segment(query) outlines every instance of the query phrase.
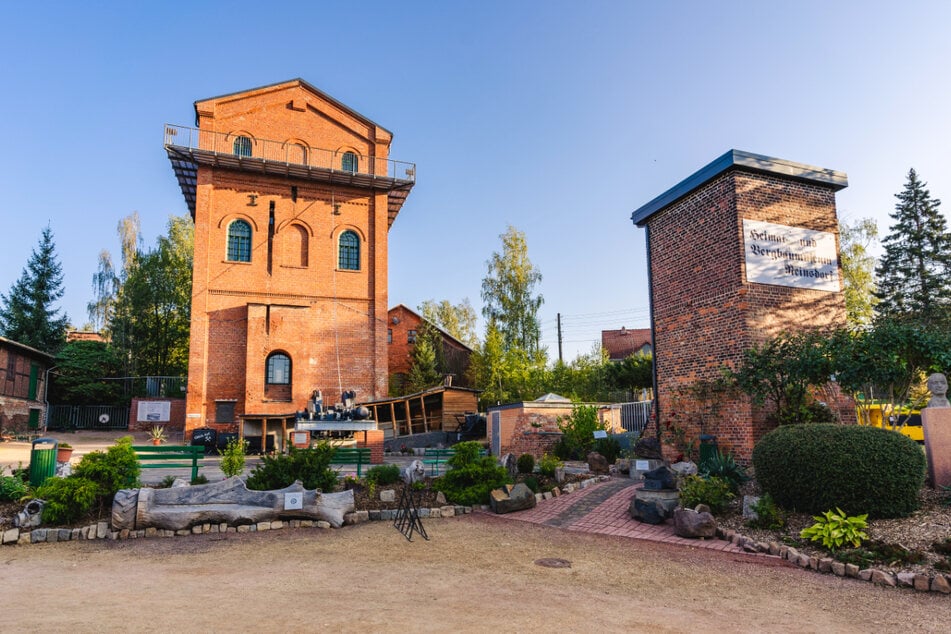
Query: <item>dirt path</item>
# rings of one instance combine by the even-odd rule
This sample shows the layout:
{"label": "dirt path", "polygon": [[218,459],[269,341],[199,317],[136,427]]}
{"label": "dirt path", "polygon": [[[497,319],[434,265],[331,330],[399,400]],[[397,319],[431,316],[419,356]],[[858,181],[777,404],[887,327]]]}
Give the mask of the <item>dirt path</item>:
{"label": "dirt path", "polygon": [[[110,542],[81,542],[0,548],[0,626],[5,631],[247,631],[252,630],[374,632],[436,631],[743,632],[793,632],[944,631],[951,619],[951,597],[893,590],[787,567],[751,563],[740,557],[587,534],[476,515],[425,523],[432,541],[407,541],[388,523],[378,522],[332,531],[309,529]],[[544,568],[533,563],[539,558],[569,559],[570,569]]]}

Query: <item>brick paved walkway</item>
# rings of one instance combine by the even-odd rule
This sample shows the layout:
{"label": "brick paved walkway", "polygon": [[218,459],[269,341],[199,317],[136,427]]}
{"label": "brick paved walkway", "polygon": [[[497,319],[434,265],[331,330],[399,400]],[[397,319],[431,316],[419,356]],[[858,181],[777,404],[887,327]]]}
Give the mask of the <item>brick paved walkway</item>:
{"label": "brick paved walkway", "polygon": [[[643,484],[627,479],[616,478],[569,494],[538,502],[534,509],[496,516],[501,518],[547,525],[573,531],[610,535],[720,551],[752,556],[740,547],[720,539],[688,539],[675,536],[672,520],[660,525],[646,524],[633,519],[629,515],[630,502],[635,492]],[[756,554],[757,557],[772,557],[764,554]]]}

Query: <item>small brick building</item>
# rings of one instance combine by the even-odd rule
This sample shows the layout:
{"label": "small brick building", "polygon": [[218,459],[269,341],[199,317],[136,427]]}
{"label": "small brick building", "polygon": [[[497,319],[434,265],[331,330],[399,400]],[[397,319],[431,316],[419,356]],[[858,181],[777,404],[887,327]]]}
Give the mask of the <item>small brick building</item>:
{"label": "small brick building", "polygon": [[415,165],[389,160],[392,133],[304,81],[294,80],[194,102],[198,129],[166,125],[165,147],[195,224],[194,259],[189,366],[185,432],[204,426],[234,432],[241,421],[254,436],[278,428],[285,430],[316,388],[322,390],[325,403],[341,402],[341,390],[355,390],[359,400],[387,395],[387,283],[388,231],[415,181]]}
{"label": "small brick building", "polygon": [[466,377],[472,353],[472,349],[442,329],[427,321],[420,315],[403,304],[399,304],[388,311],[388,353],[391,393],[395,396],[406,394],[406,380],[412,367],[412,354],[418,336],[425,325],[435,329],[441,342],[446,374],[451,374],[451,384],[467,387]]}
{"label": "small brick building", "polygon": [[55,359],[52,355],[8,339],[0,337],[0,434],[20,434],[36,432],[45,426],[46,404],[47,372]]}
{"label": "small brick building", "polygon": [[[646,229],[656,384],[656,411],[662,429],[673,422],[690,427],[690,403],[684,397],[687,388],[698,381],[718,378],[722,367],[735,368],[747,349],[784,331],[845,324],[845,310],[838,259],[838,224],[834,193],[847,186],[846,174],[733,149],[634,212],[632,222]],[[744,396],[720,404],[720,414],[705,433],[713,434],[741,460],[748,460],[756,441],[769,430],[765,412],[753,407]],[[695,437],[702,431],[691,427],[687,432]]]}
{"label": "small brick building", "polygon": [[633,329],[623,328],[615,330],[602,330],[601,335],[601,346],[606,352],[610,361],[619,363],[634,354],[651,354],[652,350],[651,339],[651,332],[649,328]]}

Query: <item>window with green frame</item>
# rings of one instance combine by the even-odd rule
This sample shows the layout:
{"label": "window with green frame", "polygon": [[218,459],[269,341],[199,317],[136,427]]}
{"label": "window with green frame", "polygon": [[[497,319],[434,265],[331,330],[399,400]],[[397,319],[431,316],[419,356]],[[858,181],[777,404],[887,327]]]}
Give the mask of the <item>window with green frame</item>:
{"label": "window with green frame", "polygon": [[341,163],[342,170],[352,173],[355,173],[359,171],[359,157],[352,151],[343,152]]}
{"label": "window with green frame", "polygon": [[250,224],[243,220],[235,220],[228,227],[227,261],[251,262],[251,240],[252,232]]}
{"label": "window with green frame", "polygon": [[360,270],[360,241],[359,236],[354,232],[349,230],[344,232],[340,235],[339,242],[338,267],[342,270]]}

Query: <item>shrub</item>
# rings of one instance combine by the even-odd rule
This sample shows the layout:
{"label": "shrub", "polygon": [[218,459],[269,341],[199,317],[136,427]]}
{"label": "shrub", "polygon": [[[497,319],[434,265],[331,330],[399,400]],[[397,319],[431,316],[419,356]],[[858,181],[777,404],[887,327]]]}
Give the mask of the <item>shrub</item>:
{"label": "shrub", "polygon": [[74,471],[75,475],[95,483],[98,495],[103,503],[110,502],[112,496],[121,489],[135,488],[139,485],[140,466],[132,445],[132,437],[124,437],[117,440],[115,444],[104,452],[99,451],[86,454],[76,466]]}
{"label": "shrub", "polygon": [[19,477],[13,476],[0,476],[0,502],[14,502],[18,501],[27,493],[28,489],[27,485]]}
{"label": "shrub", "polygon": [[199,474],[190,481],[190,485],[200,485],[207,484],[209,481],[207,477],[203,474]]}
{"label": "shrub", "polygon": [[535,465],[535,460],[533,455],[526,453],[519,456],[517,460],[517,471],[521,474],[529,474],[533,473]]}
{"label": "shrub", "polygon": [[768,493],[764,493],[753,506],[753,509],[756,514],[756,518],[749,521],[748,525],[754,528],[759,528],[769,530],[775,530],[783,528],[786,523],[786,519],[785,514]]}
{"label": "shrub", "polygon": [[166,475],[159,483],[155,488],[171,488],[177,478],[173,475]]}
{"label": "shrub", "polygon": [[564,445],[560,451],[568,455],[562,456],[556,448],[556,454],[565,459],[585,459],[595,443],[593,435],[594,431],[603,430],[604,426],[598,419],[596,407],[592,406],[578,405],[573,409],[571,414],[558,420],[558,426],[563,435],[560,443]]}
{"label": "shrub", "polygon": [[220,452],[222,458],[219,466],[226,477],[231,477],[243,474],[246,460],[247,441],[242,440],[236,437],[229,439],[223,452]]}
{"label": "shrub", "polygon": [[723,454],[718,449],[715,454],[702,462],[699,466],[699,474],[706,476],[713,476],[722,478],[726,480],[730,483],[731,489],[734,493],[738,492],[741,485],[750,479],[741,465],[737,464],[732,454]]}
{"label": "shrub", "polygon": [[863,426],[810,424],[780,427],[764,436],[754,449],[752,457],[757,480],[764,492],[768,492],[781,507],[816,514],[837,507],[852,515],[864,512],[874,518],[901,517],[911,513],[918,508],[918,494],[925,479],[925,459],[920,447],[904,435],[893,431]]}
{"label": "shrub", "polygon": [[534,493],[539,493],[539,484],[538,479],[533,476],[527,476],[522,482]]}
{"label": "shrub", "polygon": [[604,456],[609,464],[614,464],[621,453],[621,447],[619,441],[612,437],[608,437],[597,439],[594,443],[593,450]]}
{"label": "shrub", "polygon": [[727,481],[721,478],[715,477],[704,478],[697,475],[689,475],[684,478],[680,486],[680,503],[683,508],[692,508],[701,503],[710,507],[712,514],[716,515],[725,510],[734,496]]}
{"label": "shrub", "polygon": [[371,467],[367,472],[365,478],[367,482],[385,486],[396,483],[400,480],[401,475],[399,466],[395,464],[384,464]]}
{"label": "shrub", "polygon": [[492,456],[480,456],[481,445],[473,440],[454,445],[455,453],[446,463],[452,468],[433,482],[433,488],[443,492],[449,501],[462,505],[487,504],[491,490],[501,487],[509,482],[507,470],[498,464]]}
{"label": "shrub", "polygon": [[539,461],[539,471],[541,475],[551,478],[555,477],[556,469],[563,467],[563,462],[556,457],[546,453],[542,457]]}
{"label": "shrub", "polygon": [[291,447],[288,454],[284,455],[263,456],[261,464],[253,469],[247,478],[247,488],[254,490],[274,490],[286,487],[300,479],[305,489],[318,489],[322,491],[332,491],[336,484],[337,474],[329,465],[335,448],[326,442],[321,442],[311,448],[300,449]]}
{"label": "shrub", "polygon": [[803,529],[800,533],[800,537],[807,538],[814,542],[821,542],[824,547],[832,551],[837,550],[847,543],[855,548],[859,547],[864,539],[868,537],[863,530],[867,525],[867,514],[855,516],[847,516],[840,508],[835,511],[829,510],[818,516],[814,516],[816,522],[813,526]]}
{"label": "shrub", "polygon": [[43,521],[52,524],[67,524],[75,522],[91,511],[100,490],[98,483],[76,475],[65,478],[54,477],[46,480],[36,491],[36,497],[45,501],[42,515]]}

